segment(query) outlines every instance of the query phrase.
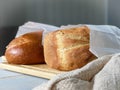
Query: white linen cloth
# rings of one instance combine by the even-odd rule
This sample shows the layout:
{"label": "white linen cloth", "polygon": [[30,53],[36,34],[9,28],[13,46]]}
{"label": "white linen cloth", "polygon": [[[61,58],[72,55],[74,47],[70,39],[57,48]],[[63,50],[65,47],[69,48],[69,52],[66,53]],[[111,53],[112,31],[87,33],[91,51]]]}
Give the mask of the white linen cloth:
{"label": "white linen cloth", "polygon": [[19,36],[29,32],[39,31],[42,30],[43,32],[42,40],[42,44],[44,44],[44,40],[43,40],[45,35],[50,32],[53,31],[62,29],[67,28],[78,27],[83,26],[87,26],[90,30],[90,50],[95,56],[100,57],[104,55],[114,54],[115,53],[119,53],[120,51],[120,29],[118,27],[110,25],[93,25],[85,24],[69,25],[64,26],[62,25],[61,27],[53,26],[55,25],[50,25],[42,23],[33,22],[29,21],[30,22],[27,22],[23,25],[19,26],[19,28],[15,37],[19,37]]}
{"label": "white linen cloth", "polygon": [[59,27],[51,25],[40,23],[29,21],[24,24],[20,26],[19,27],[15,37],[19,37],[19,36],[29,32],[40,31],[40,30],[45,32],[46,33],[51,32],[49,31],[53,31],[59,29]]}
{"label": "white linen cloth", "polygon": [[46,83],[34,88],[33,90],[120,90],[120,53],[112,55],[107,55],[99,58],[84,66],[83,68],[75,70],[65,73],[58,75],[50,80]]}

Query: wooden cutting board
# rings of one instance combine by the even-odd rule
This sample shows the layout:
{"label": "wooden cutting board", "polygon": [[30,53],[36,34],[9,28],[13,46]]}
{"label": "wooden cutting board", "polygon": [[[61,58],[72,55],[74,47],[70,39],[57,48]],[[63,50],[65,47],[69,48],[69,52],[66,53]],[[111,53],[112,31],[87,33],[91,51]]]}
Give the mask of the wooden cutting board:
{"label": "wooden cutting board", "polygon": [[[65,71],[60,71],[53,69],[49,67],[45,64],[41,64],[31,65],[19,65],[9,64],[5,61],[4,62],[0,63],[0,68],[12,71],[21,73],[34,76],[40,77],[48,79],[50,79],[58,74],[62,73]],[[1,60],[5,60],[5,58],[4,56],[0,57],[3,59]]]}

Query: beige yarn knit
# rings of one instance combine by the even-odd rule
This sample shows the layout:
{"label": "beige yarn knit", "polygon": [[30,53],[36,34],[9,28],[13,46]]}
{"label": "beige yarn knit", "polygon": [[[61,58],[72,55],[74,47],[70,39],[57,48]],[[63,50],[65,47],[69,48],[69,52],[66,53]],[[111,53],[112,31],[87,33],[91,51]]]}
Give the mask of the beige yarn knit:
{"label": "beige yarn knit", "polygon": [[117,54],[104,56],[99,58],[95,60],[83,67],[83,68],[71,71],[67,73],[65,73],[58,75],[46,83],[34,88],[33,90],[120,90],[120,53]]}

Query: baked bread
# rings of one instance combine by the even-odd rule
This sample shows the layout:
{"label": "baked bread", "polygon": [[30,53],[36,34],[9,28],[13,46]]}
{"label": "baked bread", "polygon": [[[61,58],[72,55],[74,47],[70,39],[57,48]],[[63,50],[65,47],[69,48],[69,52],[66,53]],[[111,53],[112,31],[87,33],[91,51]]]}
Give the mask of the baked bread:
{"label": "baked bread", "polygon": [[27,33],[14,39],[10,42],[6,48],[5,54],[6,60],[7,58],[8,63],[13,64],[35,64],[44,63],[43,47],[41,43],[42,39],[42,31],[38,32],[33,32]]}
{"label": "baked bread", "polygon": [[49,33],[45,36],[44,41],[44,53],[45,61],[47,64],[48,65],[53,68],[60,70],[65,70],[63,71],[70,70],[71,70],[83,67],[85,65],[89,62],[95,58],[95,57],[89,50],[89,40],[90,34],[89,36],[90,30],[86,27],[88,26],[84,26],[80,27],[67,29],[59,30],[52,32]]}

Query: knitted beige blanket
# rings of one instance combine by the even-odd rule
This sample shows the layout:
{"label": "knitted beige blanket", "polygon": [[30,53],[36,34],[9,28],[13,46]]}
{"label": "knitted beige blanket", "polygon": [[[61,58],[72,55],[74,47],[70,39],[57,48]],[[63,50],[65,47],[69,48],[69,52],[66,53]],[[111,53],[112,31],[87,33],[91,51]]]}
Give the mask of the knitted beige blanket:
{"label": "knitted beige blanket", "polygon": [[83,67],[83,68],[75,70],[65,73],[59,75],[55,77],[46,83],[34,88],[33,90],[120,90],[120,53],[117,54],[104,56],[97,59]]}

